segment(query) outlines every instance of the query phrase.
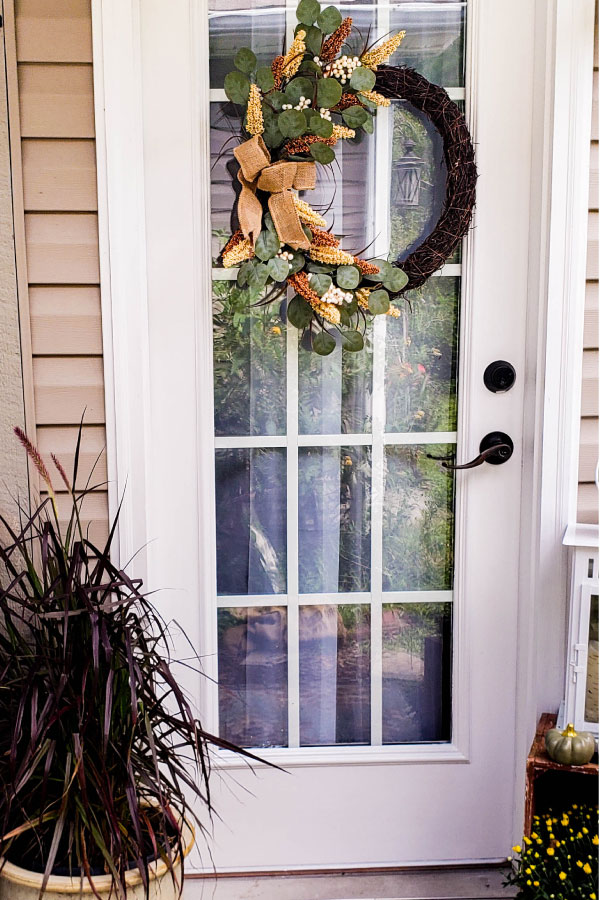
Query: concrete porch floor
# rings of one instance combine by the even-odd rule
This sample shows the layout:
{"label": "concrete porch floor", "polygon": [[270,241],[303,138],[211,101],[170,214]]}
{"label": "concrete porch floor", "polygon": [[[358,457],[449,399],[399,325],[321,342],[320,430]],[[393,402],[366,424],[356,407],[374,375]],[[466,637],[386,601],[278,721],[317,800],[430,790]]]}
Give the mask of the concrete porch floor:
{"label": "concrete porch floor", "polygon": [[371,874],[365,873],[244,877],[224,877],[217,879],[191,879],[185,883],[184,900],[499,900],[516,896],[515,892],[502,887],[505,868],[470,868],[388,872]]}

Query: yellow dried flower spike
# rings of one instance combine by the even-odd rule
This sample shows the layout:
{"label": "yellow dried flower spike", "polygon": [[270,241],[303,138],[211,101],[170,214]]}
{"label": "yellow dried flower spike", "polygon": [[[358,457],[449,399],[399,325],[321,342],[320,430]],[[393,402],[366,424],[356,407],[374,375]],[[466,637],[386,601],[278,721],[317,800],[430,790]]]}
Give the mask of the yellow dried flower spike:
{"label": "yellow dried flower spike", "polygon": [[338,125],[334,125],[332,135],[336,140],[341,139],[350,139],[355,137],[356,133],[354,129],[349,128],[345,126]]}
{"label": "yellow dried flower spike", "polygon": [[[361,288],[355,292],[355,296],[360,307],[369,312],[369,305],[368,300],[371,290],[367,288]],[[397,319],[401,314],[398,309],[390,305],[387,315]]]}
{"label": "yellow dried flower spike", "polygon": [[355,292],[355,296],[359,305],[364,309],[367,310],[369,309],[368,303],[368,299],[371,292],[369,288],[361,288]]}
{"label": "yellow dried flower spike", "polygon": [[288,51],[285,55],[282,67],[282,73],[285,78],[290,78],[296,74],[299,68],[306,51],[306,46],[304,42],[306,35],[305,30],[299,30]]}
{"label": "yellow dried flower spike", "polygon": [[360,59],[362,65],[376,71],[378,65],[386,63],[391,55],[397,50],[405,35],[406,31],[401,31],[384,41],[380,46],[367,51]]}
{"label": "yellow dried flower spike", "polygon": [[251,241],[243,236],[242,232],[238,229],[230,239],[223,251],[222,256],[223,264],[225,268],[231,268],[254,256],[254,250]]}
{"label": "yellow dried flower spike", "polygon": [[383,107],[389,107],[391,103],[390,99],[375,91],[362,91],[358,94],[365,97],[368,100],[374,103],[378,106]]}
{"label": "yellow dried flower spike", "polygon": [[316,246],[312,244],[309,250],[310,257],[315,261],[330,265],[354,265],[354,257],[339,248],[333,247]]}
{"label": "yellow dried flower spike", "polygon": [[294,196],[294,204],[301,222],[310,226],[313,226],[321,228],[326,227],[326,221],[322,216],[312,209],[310,205],[297,196]]}
{"label": "yellow dried flower spike", "polygon": [[251,84],[250,88],[247,111],[246,131],[252,135],[262,134],[264,130],[264,124],[260,90],[256,84]]}
{"label": "yellow dried flower spike", "polygon": [[311,305],[320,316],[331,324],[336,325],[340,324],[341,319],[339,309],[335,304],[325,303],[321,301],[317,302],[313,301],[309,301]]}

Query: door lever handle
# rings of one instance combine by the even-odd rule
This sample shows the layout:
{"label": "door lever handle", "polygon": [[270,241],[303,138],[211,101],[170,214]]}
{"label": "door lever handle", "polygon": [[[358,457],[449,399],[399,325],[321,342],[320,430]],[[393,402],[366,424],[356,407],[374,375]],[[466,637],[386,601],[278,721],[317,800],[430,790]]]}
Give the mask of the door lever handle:
{"label": "door lever handle", "polygon": [[427,454],[428,458],[440,460],[443,467],[450,470],[460,470],[471,469],[479,466],[486,462],[495,465],[500,465],[509,460],[512,455],[514,448],[513,442],[509,435],[502,432],[489,432],[482,440],[479,447],[479,455],[474,459],[469,462],[462,464],[455,464],[450,462],[449,458],[438,457],[431,454]]}

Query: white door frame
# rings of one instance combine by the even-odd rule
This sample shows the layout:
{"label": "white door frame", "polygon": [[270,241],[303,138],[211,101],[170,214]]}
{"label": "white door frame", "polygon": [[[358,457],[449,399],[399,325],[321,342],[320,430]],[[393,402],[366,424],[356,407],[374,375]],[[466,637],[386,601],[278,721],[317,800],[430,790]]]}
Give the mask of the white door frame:
{"label": "white door frame", "polygon": [[[193,17],[207,15],[207,0],[177,5],[190,45],[181,49],[182,67],[195,65],[194,85],[188,85],[191,123],[187,153],[192,149],[193,188],[188,207],[190,243],[184,254],[188,264],[169,271],[169,246],[161,258],[146,259],[146,241],[157,214],[145,193],[144,172],[153,169],[153,147],[144,146],[143,104],[169,104],[170,98],[141,53],[140,6],[164,8],[157,0],[92,0],[105,374],[111,514],[124,494],[119,533],[120,560],[127,561],[150,538],[149,520],[156,511],[147,506],[157,492],[147,490],[152,458],[172,459],[173,466],[197,467],[197,495],[190,498],[182,484],[175,499],[191,545],[201,549],[196,560],[189,556],[178,537],[179,521],[173,523],[168,555],[174,571],[184,571],[188,596],[211,595],[215,578],[213,554],[201,539],[191,511],[200,508],[213,517],[212,448],[201,445],[201,423],[212,419],[212,398],[196,387],[211,381],[211,356],[183,353],[187,368],[177,372],[150,370],[149,304],[154,304],[154,322],[166,344],[176,341],[194,342],[211,328],[210,312],[194,293],[209,289],[210,273],[205,261],[210,260],[208,120],[200,114],[208,102],[208,46],[191,45],[202,32]],[[530,488],[522,494],[517,717],[515,757],[515,835],[521,830],[524,757],[538,712],[545,706],[557,706],[562,692],[567,577],[561,539],[565,526],[574,519],[585,261],[585,233],[592,61],[593,0],[527,0],[522,11],[536,37],[532,55],[534,131],[532,159],[522,161],[531,186],[528,283],[528,367],[525,373],[523,484]],[[168,314],[168,290],[186,295],[187,320],[195,324],[188,334],[174,333]],[[170,423],[158,434],[150,420],[150,378],[159,379],[164,407],[171,410]],[[185,606],[175,615],[196,645],[202,628],[213,628],[214,610],[206,609],[202,624],[195,609]],[[164,573],[153,571],[152,554],[142,553],[136,569],[151,586],[168,587]],[[164,311],[148,293],[146,273],[169,272],[169,285],[164,281]],[[158,59],[170,33],[157,34],[153,57]],[[538,663],[535,650],[542,627],[549,631]],[[193,409],[192,395],[200,400],[196,420],[177,411]],[[486,4],[493,0],[473,0],[473,11]],[[161,202],[168,208],[169,183]],[[207,690],[204,703],[213,702],[214,693]],[[549,658],[553,653],[556,662],[549,674]],[[505,150],[511,154],[510,135]]]}

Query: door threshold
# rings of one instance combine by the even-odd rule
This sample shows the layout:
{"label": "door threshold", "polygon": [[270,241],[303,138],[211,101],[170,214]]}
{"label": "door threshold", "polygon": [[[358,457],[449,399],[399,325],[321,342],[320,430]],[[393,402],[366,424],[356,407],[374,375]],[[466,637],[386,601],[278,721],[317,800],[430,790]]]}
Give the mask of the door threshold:
{"label": "door threshold", "polygon": [[367,869],[363,868],[277,872],[217,874],[213,875],[193,873],[186,877],[184,900],[306,900],[506,900],[515,894],[503,887],[507,865],[476,863],[469,865],[461,865]]}

